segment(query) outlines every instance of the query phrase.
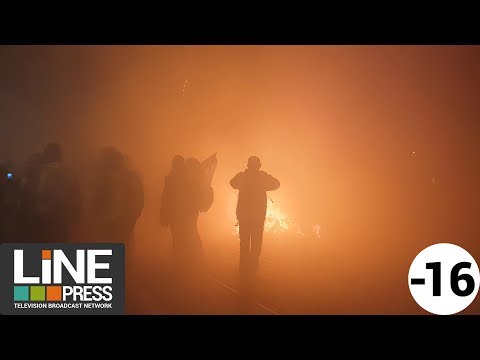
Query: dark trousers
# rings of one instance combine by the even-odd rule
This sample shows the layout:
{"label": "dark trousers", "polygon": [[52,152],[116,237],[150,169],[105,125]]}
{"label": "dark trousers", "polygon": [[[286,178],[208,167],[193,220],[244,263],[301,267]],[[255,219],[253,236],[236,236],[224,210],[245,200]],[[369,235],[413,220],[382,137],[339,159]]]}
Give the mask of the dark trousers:
{"label": "dark trousers", "polygon": [[264,217],[259,219],[239,219],[239,226],[240,248],[240,273],[245,274],[256,271],[258,267],[259,258],[261,251],[264,227]]}
{"label": "dark trousers", "polygon": [[192,214],[188,214],[181,219],[174,221],[170,224],[170,228],[173,242],[173,254],[174,260],[179,267],[193,265],[201,255],[202,249],[201,239],[200,239],[197,228],[198,213],[194,213]]}

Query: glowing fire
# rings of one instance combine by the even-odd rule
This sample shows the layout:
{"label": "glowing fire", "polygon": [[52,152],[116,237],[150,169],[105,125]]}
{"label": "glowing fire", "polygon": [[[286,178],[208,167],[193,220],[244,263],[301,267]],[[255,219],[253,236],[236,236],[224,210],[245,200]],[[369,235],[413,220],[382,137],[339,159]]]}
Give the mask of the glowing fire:
{"label": "glowing fire", "polygon": [[267,210],[265,223],[264,227],[265,231],[271,233],[275,234],[288,231],[291,227],[293,225],[293,221],[277,207],[274,206],[270,201],[267,206]]}
{"label": "glowing fire", "polygon": [[[311,236],[318,239],[321,237],[321,233],[324,227],[317,224],[311,226],[311,232],[304,233],[301,229],[298,223],[291,218],[272,202],[268,200],[266,217],[264,227],[265,233],[272,235],[286,234],[287,233],[291,235],[303,237],[307,236]],[[232,215],[235,216],[236,196],[232,192],[232,196],[229,200],[229,215],[233,221]],[[238,236],[239,234],[238,222],[237,225],[233,227],[232,232],[233,235]]]}
{"label": "glowing fire", "polygon": [[[295,225],[293,220],[292,220],[284,213],[277,207],[273,205],[273,203],[269,201],[268,203],[264,228],[265,232],[272,234],[277,234],[286,232],[293,229]],[[235,226],[233,230],[233,235],[238,235],[238,226]],[[297,229],[297,233],[301,233],[300,230]]]}

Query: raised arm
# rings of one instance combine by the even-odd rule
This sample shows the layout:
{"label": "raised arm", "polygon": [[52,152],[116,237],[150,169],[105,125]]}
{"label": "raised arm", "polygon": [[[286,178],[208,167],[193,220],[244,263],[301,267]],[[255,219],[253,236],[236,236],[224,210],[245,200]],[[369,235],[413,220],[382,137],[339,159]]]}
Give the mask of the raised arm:
{"label": "raised arm", "polygon": [[268,191],[272,191],[276,190],[280,187],[280,183],[278,179],[274,178],[272,175],[265,173],[264,182],[265,190]]}
{"label": "raised arm", "polygon": [[238,173],[235,177],[230,180],[230,185],[235,189],[239,189],[241,187],[241,183],[242,173]]}

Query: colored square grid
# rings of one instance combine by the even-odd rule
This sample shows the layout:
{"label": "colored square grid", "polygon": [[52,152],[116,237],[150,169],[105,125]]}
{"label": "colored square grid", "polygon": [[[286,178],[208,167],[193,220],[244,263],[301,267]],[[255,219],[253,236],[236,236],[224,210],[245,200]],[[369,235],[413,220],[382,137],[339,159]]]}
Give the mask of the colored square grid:
{"label": "colored square grid", "polygon": [[27,286],[14,286],[14,301],[28,301],[29,299],[29,287]]}
{"label": "colored square grid", "polygon": [[62,301],[62,286],[47,286],[46,293],[47,302],[48,301]]}
{"label": "colored square grid", "polygon": [[51,259],[51,250],[42,250],[42,258],[43,260],[50,259]]}
{"label": "colored square grid", "polygon": [[45,301],[45,286],[30,286],[30,300],[33,301]]}

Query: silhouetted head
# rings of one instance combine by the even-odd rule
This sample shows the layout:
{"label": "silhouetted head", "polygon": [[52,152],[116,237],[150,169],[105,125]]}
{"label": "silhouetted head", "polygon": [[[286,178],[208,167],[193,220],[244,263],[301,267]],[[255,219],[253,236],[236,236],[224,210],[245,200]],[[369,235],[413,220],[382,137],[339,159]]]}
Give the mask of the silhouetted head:
{"label": "silhouetted head", "polygon": [[125,167],[125,158],[121,152],[112,146],[108,146],[101,149],[100,156],[101,166],[107,169],[119,169]]}
{"label": "silhouetted head", "polygon": [[172,160],[172,171],[176,172],[180,172],[184,170],[185,168],[185,160],[183,156],[179,155],[175,155]]}
{"label": "silhouetted head", "polygon": [[260,159],[256,156],[250,156],[247,163],[247,168],[251,170],[257,170],[257,171],[261,168],[261,164]]}
{"label": "silhouetted head", "polygon": [[44,161],[48,163],[55,162],[61,162],[62,160],[62,151],[60,143],[52,142],[47,144],[45,148],[43,153],[43,157]]}
{"label": "silhouetted head", "polygon": [[201,173],[201,163],[195,158],[190,158],[185,161],[186,169],[187,172],[190,177],[197,178]]}
{"label": "silhouetted head", "polygon": [[190,170],[199,170],[201,166],[201,164],[199,160],[195,158],[189,158],[185,161],[186,167]]}

